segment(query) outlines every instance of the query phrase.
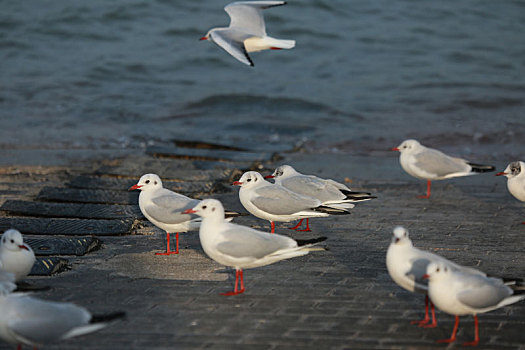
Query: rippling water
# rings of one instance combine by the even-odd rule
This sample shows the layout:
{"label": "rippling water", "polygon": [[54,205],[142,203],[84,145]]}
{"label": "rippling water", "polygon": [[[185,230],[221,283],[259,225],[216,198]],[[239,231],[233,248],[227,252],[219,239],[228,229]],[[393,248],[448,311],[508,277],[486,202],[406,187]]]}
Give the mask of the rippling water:
{"label": "rippling water", "polygon": [[397,144],[406,137],[416,137],[435,146],[458,145],[475,153],[478,145],[490,145],[491,155],[523,156],[525,149],[525,1],[466,0],[454,1],[379,0],[375,1],[323,0],[289,1],[288,5],[266,10],[267,32],[274,37],[297,40],[297,47],[291,50],[269,51],[251,54],[255,68],[240,63],[214,44],[197,40],[212,27],[227,25],[229,20],[221,1],[141,0],[84,1],[64,0],[3,0],[0,15],[0,114],[2,122],[1,147],[66,147],[89,148],[140,147],[146,144],[166,142],[180,137],[221,141],[241,140],[260,144],[276,142],[306,142],[313,149],[364,152]]}

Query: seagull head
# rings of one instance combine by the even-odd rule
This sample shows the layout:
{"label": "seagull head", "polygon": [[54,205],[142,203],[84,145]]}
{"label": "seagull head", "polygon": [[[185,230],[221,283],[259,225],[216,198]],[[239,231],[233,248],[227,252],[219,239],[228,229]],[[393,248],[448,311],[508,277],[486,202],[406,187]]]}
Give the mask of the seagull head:
{"label": "seagull head", "polygon": [[409,237],[408,231],[405,227],[401,226],[396,226],[393,231],[391,244],[394,244],[398,246],[408,245],[412,246],[412,243]]}
{"label": "seagull head", "polygon": [[224,208],[222,204],[219,200],[213,199],[205,199],[200,202],[194,208],[183,211],[184,214],[195,214],[204,218],[211,217],[217,218],[224,219]]}
{"label": "seagull head", "polygon": [[520,175],[525,166],[525,163],[521,161],[517,161],[510,163],[503,172],[500,172],[495,175],[497,176],[505,176],[510,179]]}
{"label": "seagull head", "polygon": [[210,40],[211,34],[211,32],[214,30],[212,29],[208,31],[205,36],[201,37],[199,40],[203,41],[204,40]]}
{"label": "seagull head", "polygon": [[266,182],[261,174],[257,172],[253,171],[248,171],[243,174],[239,180],[234,182],[233,185],[240,186],[244,188],[248,188],[253,187]]}
{"label": "seagull head", "polygon": [[138,183],[132,186],[128,189],[129,191],[139,189],[142,191],[146,191],[151,190],[162,188],[162,182],[159,176],[155,174],[145,174],[139,179]]}
{"label": "seagull head", "polygon": [[427,279],[430,281],[436,281],[440,279],[444,278],[449,274],[450,270],[450,269],[446,264],[442,263],[434,262],[432,262],[427,265],[426,275],[425,273],[422,277],[423,279]]}
{"label": "seagull head", "polygon": [[297,173],[293,167],[289,165],[282,165],[278,167],[277,167],[273,173],[274,174],[263,177],[266,179],[271,178],[285,178],[293,175]]}
{"label": "seagull head", "polygon": [[398,151],[402,153],[405,152],[409,152],[417,149],[417,148],[422,145],[416,140],[412,139],[409,139],[404,141],[397,147],[392,148],[393,151]]}
{"label": "seagull head", "polygon": [[25,250],[29,251],[32,249],[24,243],[22,234],[18,230],[14,229],[10,229],[5,231],[0,241],[1,245],[0,244],[1,249],[6,249],[12,251],[16,251]]}

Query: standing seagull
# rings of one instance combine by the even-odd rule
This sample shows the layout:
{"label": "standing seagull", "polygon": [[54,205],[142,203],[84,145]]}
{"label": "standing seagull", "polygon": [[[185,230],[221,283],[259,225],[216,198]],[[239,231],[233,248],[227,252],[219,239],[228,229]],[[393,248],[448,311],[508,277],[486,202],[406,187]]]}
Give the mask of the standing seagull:
{"label": "standing seagull", "polygon": [[239,193],[239,199],[246,210],[257,217],[270,221],[271,227],[271,232],[275,233],[275,225],[274,221],[284,222],[288,222],[311,217],[326,217],[333,214],[338,215],[345,214],[349,214],[348,210],[323,205],[321,201],[315,198],[304,196],[289,190],[282,186],[265,181],[263,176],[257,172],[253,171],[248,171],[243,174],[239,180],[234,182],[233,185],[241,186]]}
{"label": "standing seagull", "polygon": [[285,1],[241,1],[229,4],[224,8],[230,17],[231,21],[229,27],[215,28],[211,29],[199,40],[209,40],[216,43],[231,55],[241,62],[247,65],[254,66],[252,61],[248,54],[250,52],[255,52],[270,49],[292,49],[295,45],[295,41],[278,39],[267,36],[262,11],[268,8],[287,4]]}
{"label": "standing seagull", "polygon": [[[330,179],[323,179],[313,175],[305,175],[298,172],[290,165],[281,165],[275,169],[272,175],[265,176],[264,179],[272,178],[275,180],[275,184],[280,185],[298,194],[318,199],[324,205],[345,210],[353,208],[355,205],[352,203],[369,200],[377,197],[373,196],[369,193],[363,192],[356,192],[351,190],[345,185]],[[310,231],[308,218],[306,218],[306,228],[298,231]],[[290,229],[298,229],[304,220],[302,218],[298,224]]]}
{"label": "standing seagull", "polygon": [[425,294],[425,318],[420,321],[412,321],[413,324],[417,324],[422,327],[429,328],[436,327],[437,323],[435,316],[434,304],[430,301],[432,321],[429,325],[429,308],[428,286],[423,277],[426,272],[427,266],[433,262],[437,262],[445,264],[450,268],[456,270],[462,270],[485,275],[480,271],[458,265],[438,255],[418,249],[414,247],[408,233],[408,230],[401,226],[398,226],[394,228],[391,242],[387,251],[386,260],[387,269],[391,278],[400,286],[408,291]]}
{"label": "standing seagull", "polygon": [[[156,253],[156,255],[167,255],[179,253],[179,233],[198,229],[200,224],[201,219],[195,215],[183,214],[183,211],[194,207],[199,201],[163,188],[162,182],[159,176],[155,174],[145,174],[140,178],[138,183],[129,188],[129,190],[140,189],[139,202],[140,210],[147,219],[156,226],[166,231],[167,247],[166,252],[160,253]],[[170,251],[170,233],[176,232],[176,251]]]}
{"label": "standing seagull", "polygon": [[[525,203],[525,162],[521,161],[516,161],[509,164],[504,171],[496,174],[496,176],[506,176],[508,180],[507,181],[507,187],[510,193],[517,199]],[[522,224],[525,224],[523,221]]]}
{"label": "standing seagull", "polygon": [[204,251],[210,258],[223,265],[235,268],[236,272],[236,277],[234,291],[221,294],[226,296],[244,293],[243,269],[253,268],[268,265],[278,261],[308,254],[311,251],[326,249],[313,247],[313,244],[326,240],[326,237],[309,240],[297,240],[277,234],[271,234],[243,226],[227,222],[224,216],[224,209],[220,201],[213,199],[206,199],[199,203],[195,208],[184,211],[189,214],[197,214],[203,218],[199,233],[200,242]]}
{"label": "standing seagull", "polygon": [[431,300],[440,310],[455,316],[455,323],[451,337],[447,339],[439,340],[438,343],[450,343],[456,341],[456,334],[459,323],[459,316],[466,315],[473,315],[475,326],[475,337],[474,341],[462,344],[468,346],[476,346],[479,342],[479,331],[477,314],[491,311],[517,302],[521,300],[525,299],[525,294],[517,295],[513,295],[513,290],[506,285],[501,279],[485,276],[482,274],[471,273],[466,271],[459,271],[450,269],[446,264],[438,263],[432,263],[427,266],[427,273],[423,276],[429,280],[428,289],[428,293]]}
{"label": "standing seagull", "polygon": [[126,316],[122,311],[106,315],[92,315],[84,308],[71,303],[53,302],[34,298],[24,293],[14,293],[0,296],[0,338],[10,343],[18,344],[18,349],[22,349],[22,344],[33,346],[35,348],[41,345],[71,338],[77,336],[87,334],[103,328],[111,321]]}
{"label": "standing seagull", "polygon": [[424,196],[419,196],[419,198],[429,198],[431,194],[431,180],[439,180],[457,177],[467,176],[496,170],[494,166],[477,164],[471,163],[466,160],[449,156],[437,150],[423,146],[416,140],[411,139],[403,141],[398,147],[392,148],[392,151],[400,151],[400,163],[402,167],[408,174],[417,178],[427,180],[427,194]]}
{"label": "standing seagull", "polygon": [[0,263],[1,261],[3,271],[10,272],[15,275],[15,280],[18,282],[24,279],[30,273],[35,261],[35,256],[33,251],[30,246],[24,243],[22,234],[17,229],[10,229],[5,231],[0,241]]}

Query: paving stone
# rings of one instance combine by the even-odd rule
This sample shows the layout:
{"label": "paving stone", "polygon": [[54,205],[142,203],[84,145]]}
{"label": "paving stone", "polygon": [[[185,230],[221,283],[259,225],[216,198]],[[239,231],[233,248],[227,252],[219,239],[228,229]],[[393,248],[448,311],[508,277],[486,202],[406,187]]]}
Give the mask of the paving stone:
{"label": "paving stone", "polygon": [[133,220],[129,219],[111,220],[66,219],[29,218],[11,217],[0,217],[0,230],[6,230],[10,228],[15,228],[25,234],[54,235],[87,235],[91,234],[96,235],[120,235],[129,233],[132,228]]}

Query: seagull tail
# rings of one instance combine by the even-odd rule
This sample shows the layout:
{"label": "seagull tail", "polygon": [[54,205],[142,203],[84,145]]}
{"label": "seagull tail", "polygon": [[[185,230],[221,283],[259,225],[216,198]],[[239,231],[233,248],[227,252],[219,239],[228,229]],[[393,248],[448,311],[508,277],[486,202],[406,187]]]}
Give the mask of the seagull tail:
{"label": "seagull tail", "polygon": [[344,215],[349,214],[351,213],[347,210],[339,208],[337,208],[325,205],[322,205],[317,207],[312,209],[312,210],[324,213],[331,215]]}
{"label": "seagull tail", "polygon": [[313,245],[320,242],[327,240],[327,237],[323,236],[323,237],[314,238],[314,239],[303,240],[297,239],[296,242],[297,242],[298,246]]}
{"label": "seagull tail", "polygon": [[295,47],[295,40],[290,40],[278,39],[270,37],[266,37],[264,40],[270,47],[280,49],[290,49],[294,47]]}
{"label": "seagull tail", "polygon": [[62,339],[66,339],[94,332],[107,326],[109,322],[126,317],[125,316],[125,312],[116,312],[111,314],[99,315],[92,315],[91,319],[87,325],[74,328],[62,336]]}
{"label": "seagull tail", "polygon": [[226,210],[225,213],[225,218],[232,218],[242,216],[247,216],[250,214],[244,213],[239,213],[234,211],[230,211]]}
{"label": "seagull tail", "polygon": [[466,163],[472,167],[471,171],[473,172],[478,173],[490,172],[495,170],[495,167],[490,165],[484,165],[472,163]]}
{"label": "seagull tail", "polygon": [[355,202],[364,201],[376,198],[378,197],[371,195],[371,193],[363,192],[359,192],[343,190],[339,190],[346,196],[345,200],[350,200]]}

